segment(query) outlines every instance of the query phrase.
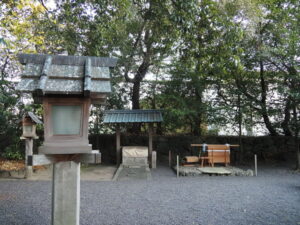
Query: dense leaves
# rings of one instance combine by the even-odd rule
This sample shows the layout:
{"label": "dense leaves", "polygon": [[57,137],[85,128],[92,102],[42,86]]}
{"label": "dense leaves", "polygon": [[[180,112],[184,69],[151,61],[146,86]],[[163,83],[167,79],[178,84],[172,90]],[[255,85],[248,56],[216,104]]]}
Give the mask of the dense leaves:
{"label": "dense leaves", "polygon": [[[112,71],[113,91],[105,107],[92,109],[91,130],[94,134],[106,131],[101,124],[101,109],[124,108],[149,108],[164,109],[164,123],[156,128],[159,133],[191,133],[195,135],[204,135],[208,133],[263,134],[293,136],[297,148],[300,126],[300,77],[299,73],[300,63],[300,16],[300,2],[295,0],[254,0],[250,1],[240,0],[236,1],[190,0],[167,1],[151,0],[91,0],[81,1],[77,0],[41,1],[28,0],[16,1],[5,0],[1,5],[0,23],[1,71],[0,116],[1,126],[16,132],[16,119],[23,109],[20,97],[14,90],[14,82],[20,68],[15,59],[16,52],[34,52],[55,54],[66,53],[74,55],[113,56],[119,59],[117,68]],[[36,106],[29,106],[40,114],[41,109]]]}

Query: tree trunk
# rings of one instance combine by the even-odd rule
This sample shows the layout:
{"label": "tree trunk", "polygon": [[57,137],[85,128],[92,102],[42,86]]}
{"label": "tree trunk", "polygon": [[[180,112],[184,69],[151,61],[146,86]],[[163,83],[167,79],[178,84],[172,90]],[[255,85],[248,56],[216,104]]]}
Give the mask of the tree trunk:
{"label": "tree trunk", "polygon": [[[135,80],[133,83],[132,100],[132,109],[140,109],[140,82],[139,80]],[[138,134],[140,133],[141,129],[141,123],[133,123],[131,131],[131,133]]]}
{"label": "tree trunk", "polygon": [[267,85],[264,78],[264,68],[263,61],[261,58],[259,63],[260,65],[260,76],[261,94],[261,111],[264,122],[266,126],[272,137],[273,136],[277,136],[278,134],[275,129],[274,127],[273,127],[268,114],[266,102],[267,100]]}
{"label": "tree trunk", "polygon": [[134,81],[133,85],[132,98],[132,109],[140,109],[140,82],[141,81],[138,80]]}
{"label": "tree trunk", "polygon": [[[150,65],[149,60],[149,55],[146,55],[143,62],[139,67],[135,76],[133,80],[132,100],[132,109],[140,109],[140,90],[141,82],[144,78],[148,70]],[[133,125],[132,132],[138,134],[139,134],[141,129],[141,125],[140,123],[136,123]]]}
{"label": "tree trunk", "polygon": [[259,25],[259,43],[258,50],[260,54],[259,58],[260,76],[261,96],[260,105],[261,103],[261,111],[264,122],[267,128],[271,135],[272,136],[277,136],[278,134],[275,129],[274,127],[273,127],[268,114],[267,106],[266,101],[267,103],[267,89],[268,87],[265,81],[264,68],[264,63],[262,55],[261,57],[262,52],[261,50],[263,46],[262,36],[263,34],[263,30],[261,22]]}
{"label": "tree trunk", "polygon": [[162,124],[161,123],[157,123],[157,130],[156,131],[157,135],[162,135],[163,133]]}
{"label": "tree trunk", "polygon": [[281,124],[281,126],[283,130],[285,136],[292,136],[292,133],[289,127],[290,117],[291,101],[290,97],[288,97],[285,107],[284,112],[284,120]]}
{"label": "tree trunk", "polygon": [[201,127],[200,127],[202,122],[201,121],[201,115],[198,114],[196,118],[194,118],[193,129],[192,127],[192,132],[194,136],[201,136]]}

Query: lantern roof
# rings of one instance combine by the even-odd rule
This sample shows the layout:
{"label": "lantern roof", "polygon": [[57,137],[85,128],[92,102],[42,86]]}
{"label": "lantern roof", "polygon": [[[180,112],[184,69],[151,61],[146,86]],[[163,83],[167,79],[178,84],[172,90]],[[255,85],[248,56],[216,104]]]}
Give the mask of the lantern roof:
{"label": "lantern roof", "polygon": [[80,56],[50,55],[38,54],[19,54],[18,58],[21,64],[26,65],[21,75],[21,80],[16,89],[26,93],[32,93],[34,98],[37,97],[42,97],[46,95],[81,95],[87,97],[91,97],[91,99],[99,99],[106,100],[106,94],[111,93],[110,73],[109,68],[116,66],[117,59],[104,57]]}
{"label": "lantern roof", "polygon": [[23,121],[24,118],[30,118],[34,123],[39,124],[43,124],[43,122],[32,112],[26,112],[21,120],[19,120],[19,124],[21,125]]}
{"label": "lantern roof", "polygon": [[26,116],[30,117],[32,121],[33,121],[37,124],[42,124],[43,122],[32,112],[28,112],[25,116],[26,118]]}

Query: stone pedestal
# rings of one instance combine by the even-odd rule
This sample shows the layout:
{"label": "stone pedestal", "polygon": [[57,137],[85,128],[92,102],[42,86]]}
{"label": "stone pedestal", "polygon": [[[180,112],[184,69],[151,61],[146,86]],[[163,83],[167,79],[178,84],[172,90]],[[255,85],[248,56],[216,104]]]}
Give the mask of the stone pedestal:
{"label": "stone pedestal", "polygon": [[152,164],[152,169],[155,169],[157,166],[157,156],[156,151],[152,151],[152,159],[151,166]]}
{"label": "stone pedestal", "polygon": [[80,163],[72,161],[64,161],[55,163],[54,162],[53,169],[53,177],[52,200],[52,225],[79,225],[79,220],[80,198]]}
{"label": "stone pedestal", "polygon": [[25,143],[25,148],[26,146],[25,153],[25,163],[26,167],[25,174],[25,178],[31,178],[33,173],[33,171],[32,166],[28,165],[28,156],[32,156],[33,154],[33,139],[31,138],[26,138]]}

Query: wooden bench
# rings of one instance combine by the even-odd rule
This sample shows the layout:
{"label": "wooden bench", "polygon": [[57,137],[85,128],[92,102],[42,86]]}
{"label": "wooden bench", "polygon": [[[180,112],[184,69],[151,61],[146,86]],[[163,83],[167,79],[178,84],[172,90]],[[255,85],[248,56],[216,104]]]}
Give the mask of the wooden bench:
{"label": "wooden bench", "polygon": [[194,166],[199,164],[200,160],[198,156],[187,156],[183,158],[182,165],[185,166]]}

